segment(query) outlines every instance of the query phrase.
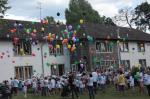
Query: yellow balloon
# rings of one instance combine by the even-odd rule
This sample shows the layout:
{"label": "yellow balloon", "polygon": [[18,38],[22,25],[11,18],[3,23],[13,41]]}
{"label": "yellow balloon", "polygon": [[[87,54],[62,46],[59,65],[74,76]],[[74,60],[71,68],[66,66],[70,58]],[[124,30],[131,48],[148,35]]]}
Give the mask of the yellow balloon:
{"label": "yellow balloon", "polygon": [[60,46],[61,45],[56,45],[56,49],[57,47],[59,50]]}
{"label": "yellow balloon", "polygon": [[83,24],[84,20],[82,19],[80,19],[80,24]]}
{"label": "yellow balloon", "polygon": [[71,45],[68,45],[68,49],[72,48],[71,47]]}

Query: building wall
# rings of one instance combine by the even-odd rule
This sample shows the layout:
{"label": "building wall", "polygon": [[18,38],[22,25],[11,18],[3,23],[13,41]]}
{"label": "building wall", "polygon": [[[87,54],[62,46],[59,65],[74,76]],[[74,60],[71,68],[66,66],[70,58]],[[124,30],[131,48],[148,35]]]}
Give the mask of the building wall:
{"label": "building wall", "polygon": [[[94,65],[94,67],[97,67],[95,62],[92,60],[95,58],[99,59],[97,60],[100,61],[100,59],[105,60],[112,60],[116,61],[116,65],[114,66],[118,67],[118,52],[117,45],[116,41],[108,41],[108,43],[113,43],[112,48],[112,52],[97,52],[96,49],[96,42],[94,44],[90,44],[89,47],[90,59],[89,57],[90,61],[90,66],[92,66],[91,69]],[[106,41],[103,40],[98,40],[96,41],[104,42]]]}
{"label": "building wall", "polygon": [[[132,67],[133,66],[137,66],[139,63],[139,59],[146,59],[147,66],[150,66],[150,43],[145,43],[145,52],[138,52],[137,43],[138,42],[130,42],[128,43],[129,47],[129,52],[120,52],[121,58],[121,60],[130,60],[130,66]],[[134,47],[134,51],[133,49]]]}
{"label": "building wall", "polygon": [[[15,75],[14,71],[15,73],[14,67],[17,66],[33,66],[33,70],[37,71],[34,73],[37,74],[41,75],[42,73],[42,61],[41,54],[41,48],[40,48],[41,44],[39,44],[35,46],[32,45],[32,52],[35,53],[35,56],[30,55],[26,56],[27,55],[23,56],[14,56],[13,47],[12,42],[0,41],[0,67],[1,65],[0,72],[0,81],[4,80],[8,80],[10,77],[14,77]],[[46,65],[47,61],[48,62],[51,64],[53,63],[58,64],[64,64],[65,66],[65,70],[67,71],[69,70],[70,62],[70,55],[69,57],[68,52],[65,47],[64,51],[64,55],[62,56],[56,56],[58,57],[50,56],[49,54],[49,50],[47,44],[44,44],[43,47],[43,57],[45,52],[47,53],[47,57],[43,59],[45,75],[47,75],[51,73],[50,69],[51,68]],[[37,50],[39,47],[40,49],[40,50]],[[2,53],[6,54],[4,55],[2,55]],[[2,59],[1,55],[2,56],[4,57]],[[10,55],[10,57],[7,56]],[[15,63],[12,62],[15,61]]]}

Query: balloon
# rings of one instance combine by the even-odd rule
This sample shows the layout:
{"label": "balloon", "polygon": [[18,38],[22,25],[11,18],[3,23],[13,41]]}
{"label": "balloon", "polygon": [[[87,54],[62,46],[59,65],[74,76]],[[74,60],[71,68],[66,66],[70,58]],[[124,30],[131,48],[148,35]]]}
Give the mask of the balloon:
{"label": "balloon", "polygon": [[37,50],[40,50],[40,48],[37,48]]}
{"label": "balloon", "polygon": [[68,28],[70,30],[72,30],[72,25],[69,25]]}
{"label": "balloon", "polygon": [[16,37],[15,36],[13,40],[15,44],[16,43],[19,41],[19,38]]}
{"label": "balloon", "polygon": [[15,28],[13,29],[10,30],[11,33],[15,33],[17,31]]}
{"label": "balloon", "polygon": [[32,53],[32,56],[35,56],[35,53]]}
{"label": "balloon", "polygon": [[77,27],[77,29],[78,31],[81,27],[79,24]]}
{"label": "balloon", "polygon": [[83,33],[83,36],[85,36],[85,33]]}
{"label": "balloon", "polygon": [[3,56],[1,56],[1,59],[3,59]]}
{"label": "balloon", "polygon": [[49,66],[50,66],[50,63],[47,62],[46,65]]}
{"label": "balloon", "polygon": [[53,45],[49,45],[49,48],[52,49],[53,47]]}
{"label": "balloon", "polygon": [[41,31],[44,31],[45,30],[43,26],[41,29]]}
{"label": "balloon", "polygon": [[3,53],[2,51],[2,55],[5,55],[4,51]]}
{"label": "balloon", "polygon": [[60,45],[56,45],[56,48],[59,49],[60,49]]}
{"label": "balloon", "polygon": [[9,38],[10,36],[8,33],[6,37]]}
{"label": "balloon", "polygon": [[57,12],[57,16],[60,16],[60,14],[61,13]]}
{"label": "balloon", "polygon": [[82,19],[80,19],[80,24],[83,24],[84,20]]}
{"label": "balloon", "polygon": [[15,63],[15,61],[12,61],[12,63]]}
{"label": "balloon", "polygon": [[36,33],[38,31],[35,29],[33,29],[33,32]]}
{"label": "balloon", "polygon": [[71,45],[68,45],[68,49],[72,48],[71,47]]}
{"label": "balloon", "polygon": [[56,37],[55,34],[52,34],[52,37],[55,38]]}

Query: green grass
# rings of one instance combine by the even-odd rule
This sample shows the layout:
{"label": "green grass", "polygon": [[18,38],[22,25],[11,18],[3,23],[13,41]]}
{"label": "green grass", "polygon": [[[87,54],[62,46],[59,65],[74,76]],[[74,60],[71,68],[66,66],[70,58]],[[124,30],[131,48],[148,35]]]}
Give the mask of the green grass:
{"label": "green grass", "polygon": [[[115,91],[114,88],[107,86],[106,92],[105,93],[99,92],[98,93],[95,98],[96,99],[150,99],[150,98],[146,93],[145,91],[145,94],[140,94],[137,89],[133,94],[130,90],[128,91],[126,91],[124,96]],[[45,97],[40,96],[40,95],[38,96],[28,95],[26,99],[63,99],[58,95],[53,95]],[[85,94],[83,95],[78,96],[81,97],[78,99],[89,99],[89,98],[87,93],[83,93]],[[11,99],[24,99],[24,98],[23,94],[18,95],[20,96],[15,96]],[[64,99],[66,99],[65,97]],[[71,99],[70,97],[69,99]]]}

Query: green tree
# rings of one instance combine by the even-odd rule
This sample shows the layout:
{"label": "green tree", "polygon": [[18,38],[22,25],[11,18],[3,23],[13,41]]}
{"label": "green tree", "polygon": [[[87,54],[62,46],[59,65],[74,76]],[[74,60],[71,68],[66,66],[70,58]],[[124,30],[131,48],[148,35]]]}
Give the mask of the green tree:
{"label": "green tree", "polygon": [[8,0],[0,0],[0,16],[2,19],[4,15],[7,10],[11,8],[12,7],[8,6]]}
{"label": "green tree", "polygon": [[55,17],[49,16],[45,16],[47,17],[43,19],[48,20],[48,23],[51,24],[55,24],[56,22],[54,18]]}
{"label": "green tree", "polygon": [[147,28],[148,29],[150,30],[150,4],[147,2],[145,2],[139,5],[135,8],[135,17],[131,20],[134,22],[137,27],[137,29],[141,30],[145,32],[146,32]]}
{"label": "green tree", "polygon": [[88,1],[86,0],[70,0],[69,7],[70,8],[66,9],[65,13],[66,19],[66,23],[68,24],[75,23],[79,23],[79,20],[82,19],[86,22],[91,23],[105,24],[105,21],[108,25],[109,21],[112,25],[113,21],[111,20],[107,21],[109,20],[104,16],[100,16],[98,12],[92,8],[92,7]]}

